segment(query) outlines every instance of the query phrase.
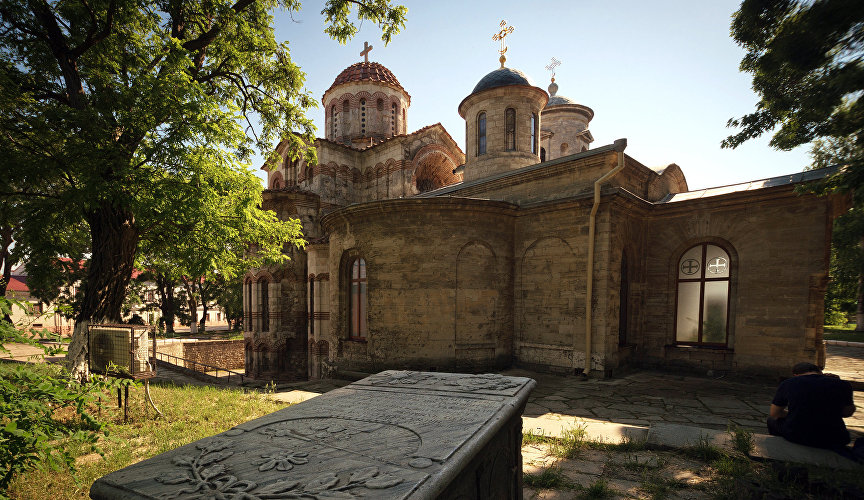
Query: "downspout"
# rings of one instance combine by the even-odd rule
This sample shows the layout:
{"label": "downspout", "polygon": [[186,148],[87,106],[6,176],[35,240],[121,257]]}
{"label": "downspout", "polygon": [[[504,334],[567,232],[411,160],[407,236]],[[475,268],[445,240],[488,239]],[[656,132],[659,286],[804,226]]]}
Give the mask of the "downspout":
{"label": "downspout", "polygon": [[624,150],[627,145],[627,138],[614,140],[614,151],[618,152],[617,165],[594,182],[594,201],[589,217],[588,248],[586,282],[585,317],[585,364],[583,375],[587,377],[590,373],[592,352],[592,308],[594,257],[596,214],[599,208],[600,201],[601,185],[622,170],[624,166]]}

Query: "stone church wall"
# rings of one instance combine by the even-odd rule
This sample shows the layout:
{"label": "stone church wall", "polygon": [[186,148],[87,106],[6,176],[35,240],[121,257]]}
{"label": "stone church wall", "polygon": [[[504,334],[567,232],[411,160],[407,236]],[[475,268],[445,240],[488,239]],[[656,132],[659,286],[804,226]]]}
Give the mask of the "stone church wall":
{"label": "stone church wall", "polygon": [[517,220],[515,250],[516,289],[515,296],[516,353],[517,363],[522,366],[568,373],[572,373],[575,357],[584,360],[585,281],[587,233],[583,232],[587,203],[581,202],[523,210]]}
{"label": "stone church wall", "polygon": [[[392,200],[351,207],[325,217],[323,223],[330,236],[331,301],[332,337],[331,361],[341,370],[373,372],[388,368],[450,370],[482,370],[509,366],[512,360],[513,304],[512,248],[515,207],[505,203],[453,198]],[[349,341],[347,314],[346,254],[366,259],[368,278],[368,334],[365,341]]]}
{"label": "stone church wall", "polygon": [[[658,207],[648,226],[648,238],[646,264],[648,270],[645,303],[645,317],[642,362],[648,365],[691,368],[702,372],[731,370],[775,375],[789,372],[791,362],[806,361],[817,363],[824,361],[824,346],[822,342],[822,311],[830,233],[831,200],[796,195],[790,185],[757,195],[751,193]],[[674,346],[674,334],[677,264],[683,252],[702,241],[721,244],[729,249],[732,269],[728,350]]]}

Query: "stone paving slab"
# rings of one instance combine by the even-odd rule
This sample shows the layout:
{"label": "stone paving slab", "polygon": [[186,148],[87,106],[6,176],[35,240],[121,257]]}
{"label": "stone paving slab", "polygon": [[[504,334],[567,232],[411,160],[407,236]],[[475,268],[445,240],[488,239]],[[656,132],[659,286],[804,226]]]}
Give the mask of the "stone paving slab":
{"label": "stone paving slab", "polygon": [[[837,469],[864,469],[862,466],[832,451],[795,444],[788,441],[781,437],[762,434],[753,434],[753,441],[754,447],[750,454],[751,457],[779,461],[814,465]],[[681,448],[697,446],[701,444],[709,444],[730,451],[734,449],[732,437],[728,432],[689,426],[669,424],[656,424],[651,426],[648,432],[647,442],[651,445],[675,448]]]}
{"label": "stone paving slab", "polygon": [[541,418],[523,417],[523,433],[530,432],[539,435],[558,438],[563,437],[566,430],[584,429],[584,438],[589,441],[595,441],[616,444],[626,440],[639,441],[644,441],[648,433],[648,427],[622,424],[605,421],[577,418],[561,415],[547,415]]}

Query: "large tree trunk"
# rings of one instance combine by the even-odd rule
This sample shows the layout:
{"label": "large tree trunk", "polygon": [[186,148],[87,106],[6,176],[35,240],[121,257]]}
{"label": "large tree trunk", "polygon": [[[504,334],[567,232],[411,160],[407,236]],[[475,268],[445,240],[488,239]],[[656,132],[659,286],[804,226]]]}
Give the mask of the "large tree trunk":
{"label": "large tree trunk", "polygon": [[190,279],[184,277],[183,280],[186,291],[187,299],[187,304],[189,308],[190,320],[190,335],[196,334],[198,333],[197,312],[197,302],[195,288],[196,288],[195,283],[190,281]]}
{"label": "large tree trunk", "polygon": [[[859,274],[856,298],[857,303],[856,314],[856,327],[855,331],[864,331],[864,277]],[[864,252],[864,236],[862,236],[859,241],[859,248]]]}
{"label": "large tree trunk", "polygon": [[155,277],[158,291],[160,298],[160,308],[162,315],[162,319],[165,323],[165,331],[170,334],[174,334],[174,328],[176,305],[174,291],[176,283],[161,273],[157,273]]}
{"label": "large tree trunk", "polygon": [[122,321],[121,309],[132,274],[139,236],[133,214],[125,209],[103,204],[85,216],[91,231],[91,255],[88,266],[87,278],[84,284],[84,294],[66,359],[66,365],[74,379],[83,380],[89,376],[86,339],[88,325],[94,323],[118,323]]}
{"label": "large tree trunk", "polygon": [[[2,268],[2,278],[0,278],[0,297],[5,297],[7,288],[11,277],[11,269],[14,263],[11,261],[10,248],[12,244],[12,227],[5,225],[0,228],[0,268]],[[2,320],[8,323],[12,323],[11,318],[8,314],[4,314]]]}
{"label": "large tree trunk", "polygon": [[199,286],[202,308],[202,315],[199,326],[201,332],[206,332],[206,323],[208,315],[209,310],[208,305],[209,297],[207,291],[207,287],[203,281]]}
{"label": "large tree trunk", "polygon": [[857,293],[856,326],[855,331],[864,331],[864,277],[859,276],[858,280]]}

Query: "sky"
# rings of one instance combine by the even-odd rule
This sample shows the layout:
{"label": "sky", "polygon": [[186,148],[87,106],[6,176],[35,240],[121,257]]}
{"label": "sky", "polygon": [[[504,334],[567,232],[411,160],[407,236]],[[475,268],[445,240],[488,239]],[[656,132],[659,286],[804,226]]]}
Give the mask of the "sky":
{"label": "sky", "polygon": [[[618,138],[628,138],[627,154],[649,167],[679,164],[691,190],[728,185],[801,171],[810,162],[808,146],[785,152],[770,148],[768,135],[748,142],[734,150],[720,149],[720,142],[735,130],[725,127],[728,120],[753,111],[758,99],[751,89],[751,77],[737,69],[744,52],[730,36],[731,17],[740,3],[732,0],[650,2],[625,0],[496,1],[402,0],[408,11],[406,27],[385,47],[377,27],[367,21],[345,46],[324,35],[323,0],[306,1],[300,13],[275,12],[276,38],[288,41],[291,57],[306,75],[306,87],[319,101],[319,107],[308,112],[323,136],[324,112],[319,100],[344,68],[361,61],[364,40],[374,47],[368,56],[391,70],[412,98],[406,121],[409,133],[439,121],[465,151],[465,125],[456,108],[483,76],[499,67],[499,43],[492,40],[502,19],[516,28],[507,38],[507,66],[524,72],[537,87],[548,89],[551,73],[545,69],[553,56],[562,63],[554,71],[559,94],[591,108],[596,114],[589,127],[595,140],[591,148],[610,144]],[[256,169],[263,163],[258,156],[253,162]]]}

